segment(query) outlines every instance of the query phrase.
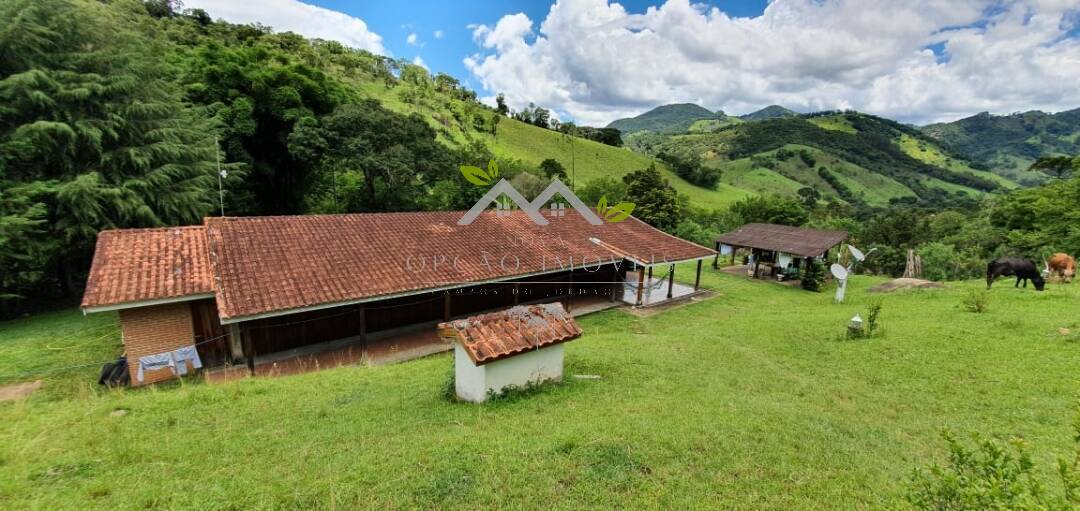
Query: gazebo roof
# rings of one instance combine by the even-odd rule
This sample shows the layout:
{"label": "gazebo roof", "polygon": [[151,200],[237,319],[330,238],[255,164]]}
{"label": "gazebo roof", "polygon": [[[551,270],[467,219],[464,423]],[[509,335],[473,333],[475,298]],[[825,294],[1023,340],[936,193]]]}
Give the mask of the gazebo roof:
{"label": "gazebo roof", "polygon": [[849,234],[843,231],[810,229],[783,225],[756,223],[751,223],[718,237],[716,241],[727,245],[783,252],[804,257],[817,257],[847,239]]}

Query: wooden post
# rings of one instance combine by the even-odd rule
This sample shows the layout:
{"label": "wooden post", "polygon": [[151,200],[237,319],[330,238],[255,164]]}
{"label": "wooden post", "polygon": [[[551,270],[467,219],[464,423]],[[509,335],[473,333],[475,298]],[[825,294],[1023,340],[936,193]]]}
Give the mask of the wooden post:
{"label": "wooden post", "polygon": [[569,312],[572,310],[572,306],[574,290],[573,281],[573,268],[571,265],[571,269],[568,275],[569,288],[568,293],[568,297],[566,301],[566,311]]}
{"label": "wooden post", "polygon": [[241,329],[239,329],[241,333],[242,344],[247,365],[251,376],[255,376],[255,361],[254,359],[255,355],[249,332],[245,332]]}
{"label": "wooden post", "polygon": [[670,299],[673,297],[673,282],[675,271],[675,266],[673,263],[670,267],[668,282],[668,287],[667,298]]}
{"label": "wooden post", "polygon": [[514,305],[518,305],[520,301],[520,284],[519,282],[515,282],[513,291],[514,297],[513,301]]}
{"label": "wooden post", "polygon": [[702,260],[699,259],[697,263],[696,275],[694,289],[695,292],[699,290],[700,285],[700,281],[702,266]]}
{"label": "wooden post", "polygon": [[653,277],[653,267],[651,266],[649,266],[647,272],[648,270],[648,280],[650,285]]}
{"label": "wooden post", "polygon": [[367,338],[366,323],[366,304],[360,304],[358,310],[360,336],[362,345],[366,351]]}
{"label": "wooden post", "polygon": [[450,321],[451,317],[451,292],[446,290],[444,297],[444,321]]}
{"label": "wooden post", "polygon": [[643,293],[645,285],[644,281],[645,277],[645,271],[643,268],[639,270],[638,281],[638,285],[636,301],[636,306],[641,306],[643,302]]}
{"label": "wooden post", "polygon": [[757,279],[760,265],[761,254],[759,253],[755,254],[752,249],[752,254],[754,258],[753,278]]}
{"label": "wooden post", "polygon": [[618,269],[614,267],[613,271],[612,284],[611,288],[610,301],[615,302],[618,294],[620,290],[619,280],[620,273]]}
{"label": "wooden post", "polygon": [[[718,241],[715,246],[716,246],[716,250],[717,254],[715,256],[713,263],[713,267],[714,269],[718,269],[719,256],[720,256],[721,248],[722,244]],[[699,265],[699,271],[700,269],[700,263]]]}

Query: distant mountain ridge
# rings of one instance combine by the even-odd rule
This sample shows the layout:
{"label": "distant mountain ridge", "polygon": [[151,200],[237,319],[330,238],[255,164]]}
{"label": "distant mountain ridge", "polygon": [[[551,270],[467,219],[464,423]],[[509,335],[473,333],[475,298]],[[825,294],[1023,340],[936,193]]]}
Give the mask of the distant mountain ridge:
{"label": "distant mountain ridge", "polygon": [[618,129],[625,135],[643,131],[650,131],[658,133],[685,133],[695,121],[716,119],[718,115],[710,110],[695,104],[688,103],[661,105],[633,118],[618,119],[608,124],[607,127]]}
{"label": "distant mountain ridge", "polygon": [[745,121],[754,121],[771,119],[798,116],[799,113],[778,105],[771,105],[756,111],[738,117]]}

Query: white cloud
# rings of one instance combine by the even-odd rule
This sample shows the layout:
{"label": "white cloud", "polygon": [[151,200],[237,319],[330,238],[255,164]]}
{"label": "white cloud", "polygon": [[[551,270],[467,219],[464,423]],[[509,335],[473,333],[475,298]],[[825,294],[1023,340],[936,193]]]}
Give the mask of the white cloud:
{"label": "white cloud", "polygon": [[441,30],[435,30],[433,33],[433,37],[436,39],[440,39],[445,35],[444,31],[440,29]]}
{"label": "white cloud", "polygon": [[[1055,111],[1080,107],[1080,40],[1066,35],[1080,17],[1075,0],[1020,0],[1004,3],[980,0],[859,0],[775,0],[756,18],[733,18],[719,10],[681,0],[670,0],[641,14],[629,14],[621,5],[603,0],[559,0],[534,33],[532,20],[522,13],[504,16],[493,26],[471,25],[480,52],[465,59],[465,65],[489,94],[503,92],[515,110],[531,101],[569,114],[586,124],[604,124],[616,118],[635,115],[661,103],[693,102],[732,113],[743,113],[774,103],[801,110],[853,108],[914,123],[948,120],[985,110],[1004,112],[1032,109]],[[941,59],[926,47],[939,44],[945,49]]]}
{"label": "white cloud", "polygon": [[407,44],[415,46],[419,45],[418,38],[417,34],[414,32],[407,34],[406,40]]}
{"label": "white cloud", "polygon": [[307,37],[338,41],[349,46],[385,55],[389,54],[382,44],[382,37],[376,33],[371,31],[363,20],[339,12],[294,0],[261,0],[256,7],[249,2],[234,0],[184,0],[184,7],[205,9],[214,19],[220,18],[235,23],[260,23],[271,27],[276,31],[292,31]]}
{"label": "white cloud", "polygon": [[412,64],[422,67],[426,70],[430,70],[423,59],[418,55],[412,60]]}

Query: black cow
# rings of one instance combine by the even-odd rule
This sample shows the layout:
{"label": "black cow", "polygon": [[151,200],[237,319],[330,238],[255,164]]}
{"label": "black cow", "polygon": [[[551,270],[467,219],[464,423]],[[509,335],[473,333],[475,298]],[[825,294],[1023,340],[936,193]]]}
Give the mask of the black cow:
{"label": "black cow", "polygon": [[1045,285],[1045,281],[1034,262],[1020,258],[1004,257],[995,260],[989,263],[987,269],[987,289],[990,289],[991,285],[996,278],[1002,276],[1014,276],[1017,278],[1015,287],[1019,287],[1022,280],[1026,289],[1027,285],[1027,281],[1031,279],[1037,291],[1042,291]]}

